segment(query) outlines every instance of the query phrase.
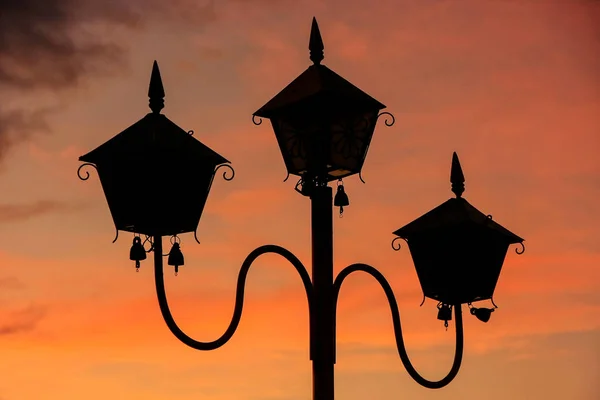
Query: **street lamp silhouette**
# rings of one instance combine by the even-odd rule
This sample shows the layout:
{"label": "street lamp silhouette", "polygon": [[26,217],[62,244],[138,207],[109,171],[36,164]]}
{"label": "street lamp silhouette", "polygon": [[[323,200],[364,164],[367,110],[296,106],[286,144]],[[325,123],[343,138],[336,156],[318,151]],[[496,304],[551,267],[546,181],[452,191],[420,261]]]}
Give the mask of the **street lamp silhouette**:
{"label": "street lamp silhouette", "polygon": [[[192,131],[186,132],[160,113],[164,105],[164,91],[157,62],[153,66],[148,95],[152,112],[127,129],[78,160],[85,162],[78,169],[79,179],[88,180],[90,173],[81,174],[83,166],[92,166],[97,169],[117,232],[126,231],[134,234],[130,257],[138,268],[148,252],[154,252],[155,280],[160,310],[169,329],[183,343],[197,350],[212,350],[221,347],[233,336],[241,319],[246,278],[252,263],[262,254],[275,253],[288,260],[298,272],[305,288],[309,310],[310,357],[313,367],[313,400],[333,400],[337,298],[344,279],[353,272],[362,271],[369,274],[381,284],[390,306],[399,357],[410,375],[421,386],[434,389],[444,387],[456,377],[462,360],[463,347],[462,304],[467,304],[472,314],[485,323],[495,308],[493,294],[509,244],[521,243],[520,255],[524,252],[523,240],[493,221],[491,217],[480,212],[463,198],[464,178],[457,154],[453,153],[451,173],[452,190],[456,196],[414,221],[394,232],[393,249],[400,250],[399,240],[407,241],[424,295],[438,302],[438,317],[447,327],[454,308],[456,331],[455,357],[449,373],[438,381],[427,380],[416,371],[409,360],[402,335],[398,306],[393,291],[384,276],[372,266],[360,263],[347,266],[333,279],[333,205],[341,209],[350,204],[341,179],[360,174],[378,118],[385,115],[386,126],[394,125],[394,115],[380,111],[386,107],[322,64],[324,47],[316,20],[313,17],[309,48],[312,65],[303,73],[253,115],[253,123],[260,125],[263,117],[271,121],[288,173],[299,177],[295,190],[311,199],[312,277],[298,258],[285,248],[275,245],[260,246],[247,256],[239,272],[233,316],[224,334],[213,342],[200,342],[186,335],[174,321],[166,297],[163,273],[163,257],[167,256],[176,273],[184,261],[179,235],[193,231],[197,242],[196,230],[216,172],[221,167],[229,168],[223,174],[223,179],[232,180],[235,172],[227,160],[197,140]],[[490,299],[494,309],[473,307],[472,302]],[[163,255],[162,236],[171,236],[172,249]],[[329,184],[338,181],[335,199]]]}

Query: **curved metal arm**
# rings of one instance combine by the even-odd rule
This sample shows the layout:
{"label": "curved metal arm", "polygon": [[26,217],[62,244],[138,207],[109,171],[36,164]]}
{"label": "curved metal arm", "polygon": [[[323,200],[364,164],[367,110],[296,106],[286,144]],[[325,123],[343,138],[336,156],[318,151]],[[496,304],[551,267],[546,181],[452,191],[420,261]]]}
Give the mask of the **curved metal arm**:
{"label": "curved metal arm", "polygon": [[461,305],[455,305],[456,342],[455,357],[450,371],[445,377],[438,381],[431,381],[424,378],[419,374],[413,366],[407,354],[402,334],[400,318],[397,302],[392,289],[383,275],[373,267],[365,264],[357,263],[344,268],[339,274],[335,280],[334,285],[334,311],[337,307],[337,301],[341,285],[343,281],[347,276],[356,271],[362,271],[374,277],[381,285],[387,297],[391,310],[397,348],[401,360],[409,375],[418,383],[426,388],[435,389],[441,388],[449,384],[456,376],[459,370],[461,364],[463,351],[463,331]]}
{"label": "curved metal arm", "polygon": [[216,349],[222,346],[229,341],[235,332],[241,319],[242,313],[246,278],[249,270],[253,262],[260,256],[264,254],[271,253],[279,254],[293,265],[299,273],[304,285],[306,291],[310,313],[312,316],[312,307],[313,289],[310,277],[302,263],[289,251],[279,246],[273,245],[266,245],[259,247],[250,253],[242,264],[238,277],[234,310],[232,319],[227,329],[222,336],[211,342],[202,342],[194,340],[182,331],[178,326],[173,317],[169,308],[166,296],[163,274],[162,245],[162,241],[160,237],[155,237],[154,241],[155,263],[155,280],[158,300],[162,315],[170,331],[181,341],[185,344],[197,350],[202,350],[206,351]]}

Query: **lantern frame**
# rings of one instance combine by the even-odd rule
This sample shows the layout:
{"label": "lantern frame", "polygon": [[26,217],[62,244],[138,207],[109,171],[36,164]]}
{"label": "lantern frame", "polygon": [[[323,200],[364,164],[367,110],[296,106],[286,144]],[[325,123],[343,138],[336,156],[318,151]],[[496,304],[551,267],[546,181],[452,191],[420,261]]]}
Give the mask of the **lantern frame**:
{"label": "lantern frame", "polygon": [[384,115],[391,117],[385,121],[387,126],[393,125],[394,117],[388,112],[379,113],[385,106],[321,63],[324,57],[323,52],[324,46],[316,20],[313,18],[309,47],[313,64],[273,98],[253,114],[253,120],[256,125],[262,123],[262,117],[270,120],[288,173],[325,183],[361,173],[379,116]]}
{"label": "lantern frame", "polygon": [[154,61],[148,94],[152,111],[137,122],[98,147],[78,159],[83,162],[78,171],[79,178],[86,180],[90,176],[81,174],[81,167],[93,165],[97,170],[116,230],[155,236],[169,236],[196,231],[217,169],[226,165],[231,171],[231,177],[222,174],[227,181],[233,179],[234,172],[226,159],[193,137],[193,131],[185,131],[159,112],[164,106],[164,92],[158,64]]}
{"label": "lantern frame", "polygon": [[456,196],[405,226],[393,232],[397,237],[392,243],[394,250],[400,250],[395,244],[396,239],[404,239],[408,245],[424,296],[446,304],[463,304],[492,298],[509,246],[518,243],[522,245],[524,240],[494,221],[491,215],[484,214],[478,210],[465,199],[461,197],[464,190],[464,177],[457,154],[453,153],[451,176],[452,189]]}

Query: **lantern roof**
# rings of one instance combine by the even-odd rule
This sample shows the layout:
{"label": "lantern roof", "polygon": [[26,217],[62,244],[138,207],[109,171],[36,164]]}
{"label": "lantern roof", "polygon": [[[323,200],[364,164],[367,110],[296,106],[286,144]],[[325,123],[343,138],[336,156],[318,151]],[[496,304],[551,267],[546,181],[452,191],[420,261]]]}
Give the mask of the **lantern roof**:
{"label": "lantern roof", "polygon": [[159,112],[164,106],[164,90],[157,62],[154,60],[148,95],[150,100],[149,105],[152,111],[134,124],[93,150],[79,158],[80,161],[96,164],[101,164],[112,159],[133,154],[143,154],[155,151],[163,152],[177,151],[182,157],[197,158],[199,163],[208,163],[218,165],[230,162],[202,143]]}
{"label": "lantern roof", "polygon": [[403,227],[392,233],[404,239],[408,239],[413,235],[423,233],[445,227],[468,224],[481,226],[494,231],[505,237],[509,244],[520,243],[524,240],[492,220],[491,216],[486,215],[474,207],[465,199],[461,197],[464,190],[464,177],[456,152],[453,156],[451,177],[452,189],[457,198],[452,198]]}
{"label": "lantern roof", "polygon": [[281,112],[285,112],[295,105],[307,101],[315,100],[320,97],[325,96],[328,100],[341,102],[340,107],[350,108],[354,107],[379,110],[387,107],[373,98],[321,63],[324,57],[323,52],[324,46],[316,19],[313,18],[309,44],[310,58],[313,62],[305,71],[262,107],[253,114],[258,117],[270,118]]}

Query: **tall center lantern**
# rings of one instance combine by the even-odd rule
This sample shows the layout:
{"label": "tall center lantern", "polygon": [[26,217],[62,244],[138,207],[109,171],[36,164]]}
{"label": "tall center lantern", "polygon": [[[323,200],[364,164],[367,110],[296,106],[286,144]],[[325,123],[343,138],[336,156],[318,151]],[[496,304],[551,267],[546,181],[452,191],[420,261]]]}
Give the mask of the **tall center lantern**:
{"label": "tall center lantern", "polygon": [[134,124],[95,149],[79,158],[79,160],[96,167],[116,229],[151,236],[167,236],[196,231],[217,166],[230,162],[192,136],[193,132],[187,132],[160,113],[164,105],[164,89],[156,60],[153,65],[148,95],[151,112]]}
{"label": "tall center lantern", "polygon": [[266,104],[254,113],[254,117],[270,118],[286,167],[289,174],[300,176],[305,195],[307,185],[322,185],[360,172],[362,168],[374,130],[379,111],[385,106],[325,66],[320,63],[324,58],[324,46],[316,20],[313,17],[309,46],[312,65]]}

